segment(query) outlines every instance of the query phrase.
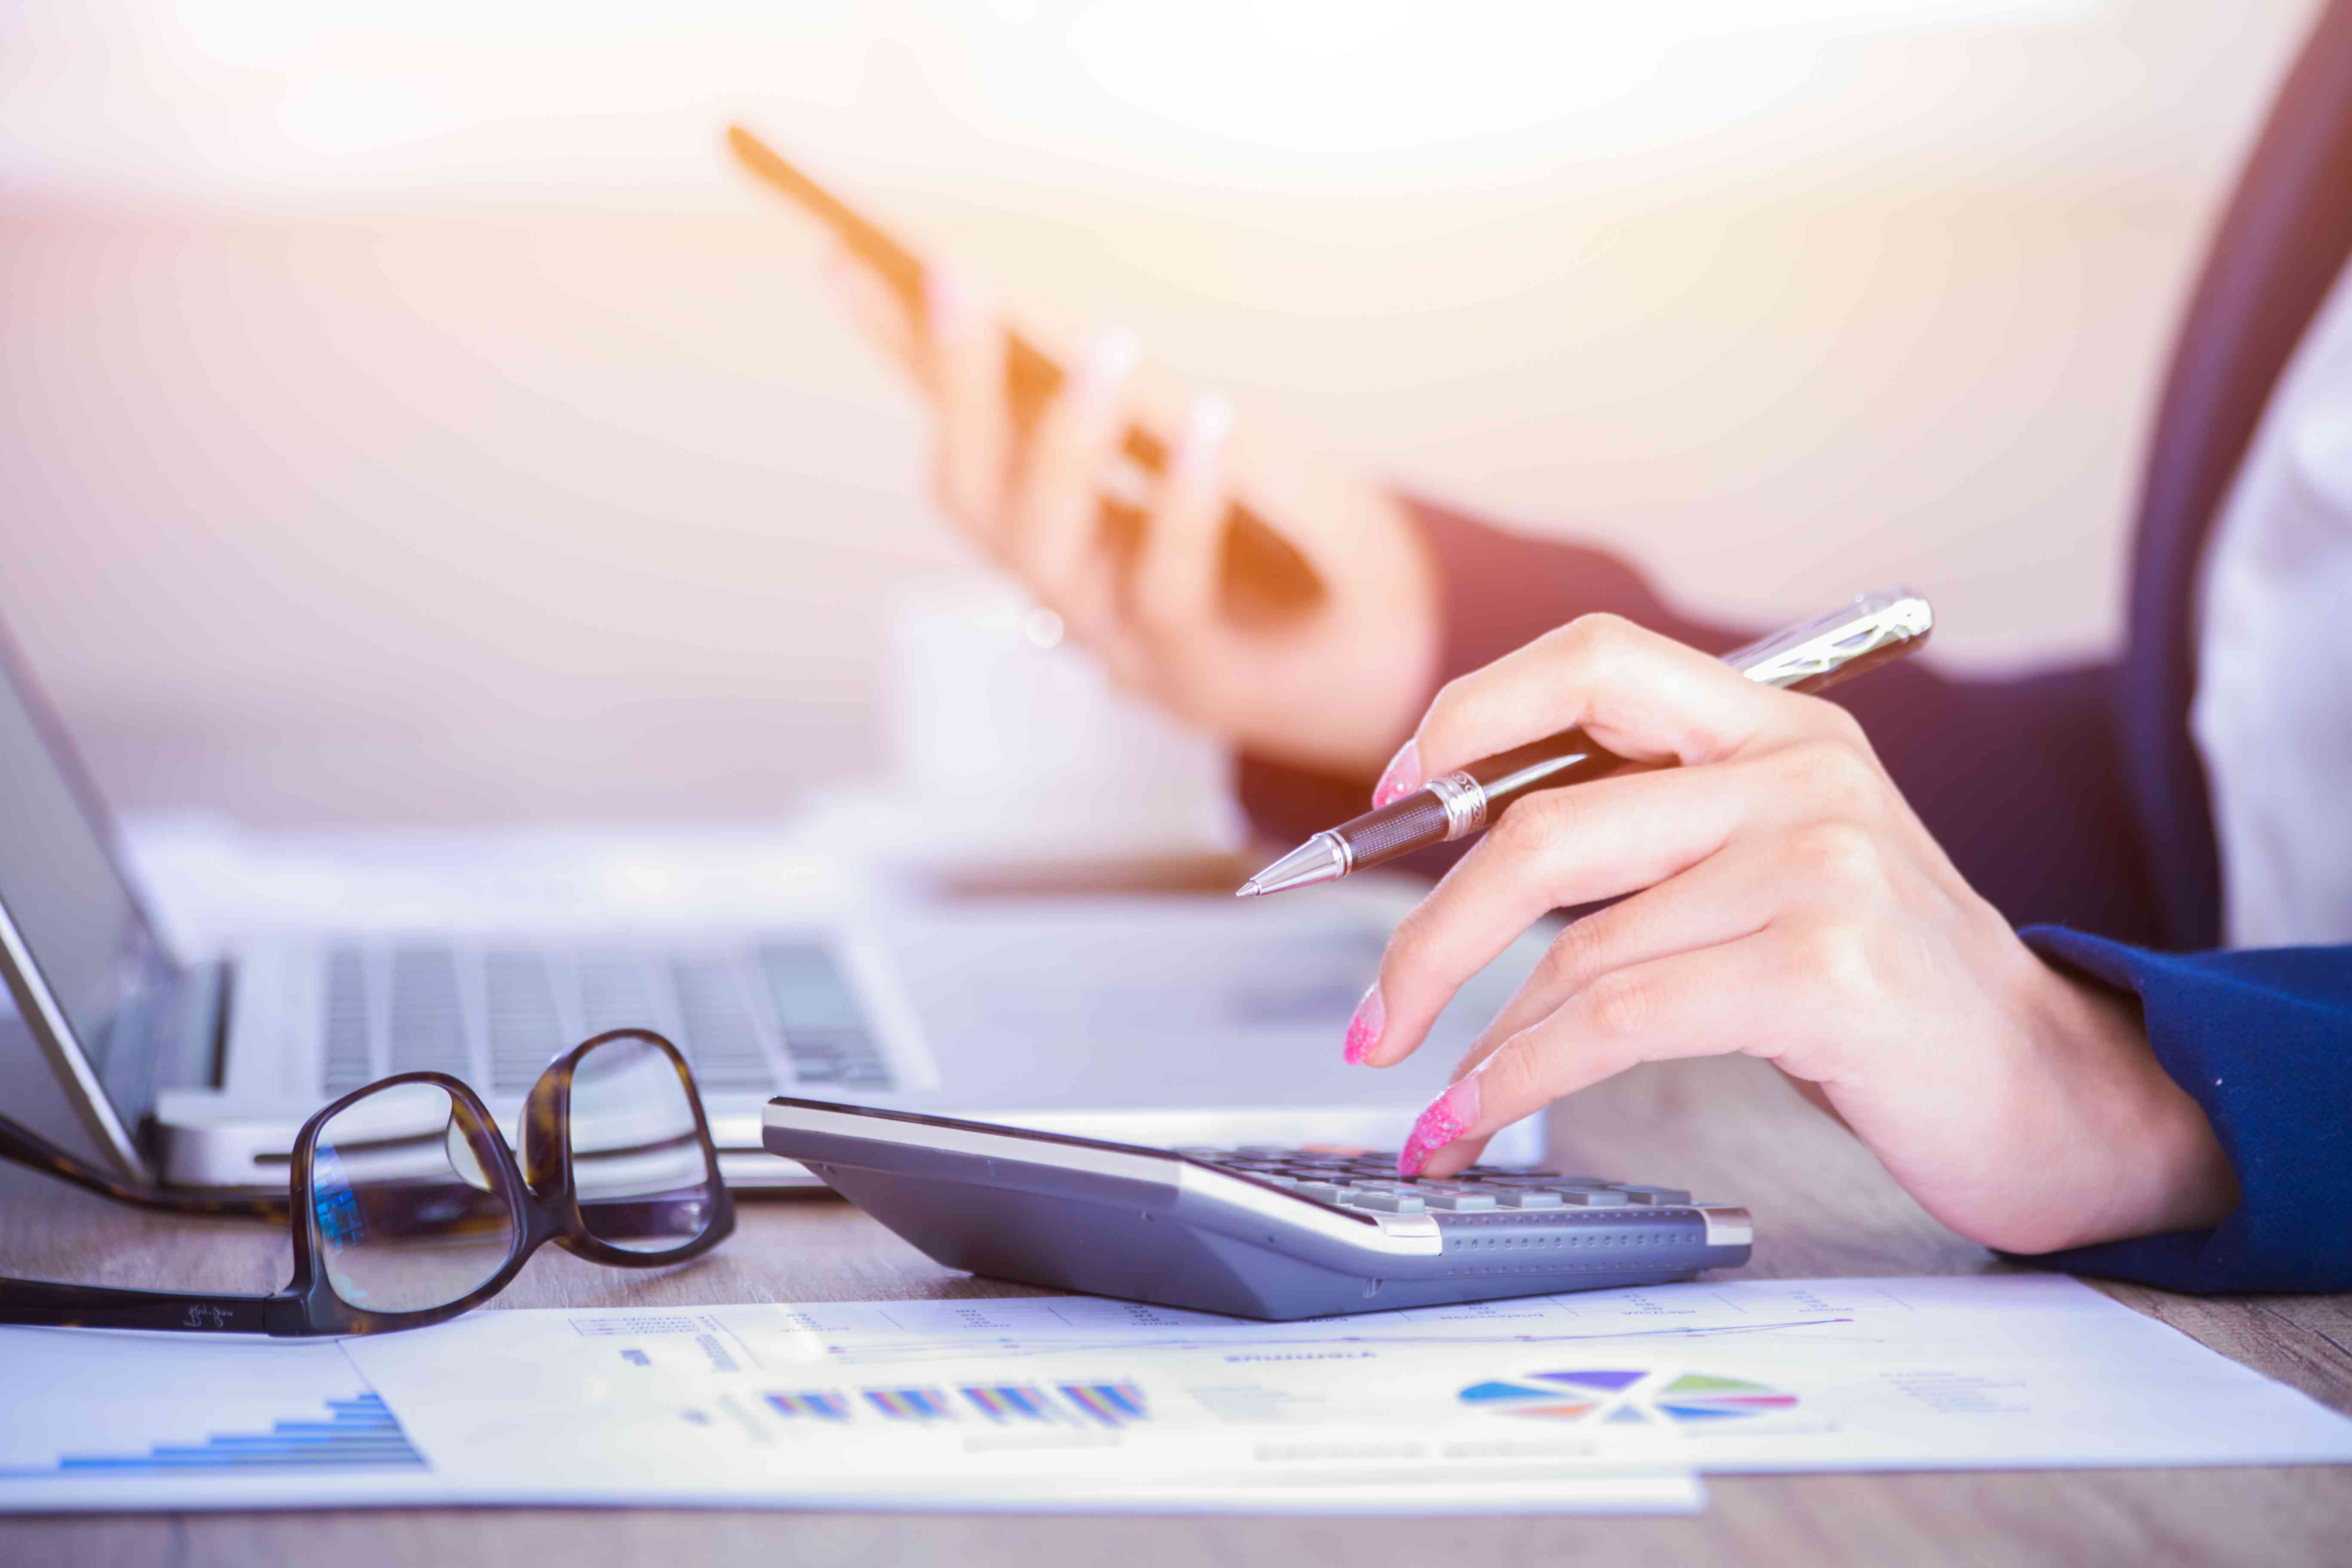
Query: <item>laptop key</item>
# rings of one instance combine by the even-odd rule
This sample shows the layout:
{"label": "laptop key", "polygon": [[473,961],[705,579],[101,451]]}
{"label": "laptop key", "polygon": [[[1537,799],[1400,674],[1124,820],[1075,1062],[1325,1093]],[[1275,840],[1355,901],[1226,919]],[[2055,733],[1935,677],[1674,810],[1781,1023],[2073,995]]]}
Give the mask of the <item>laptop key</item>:
{"label": "laptop key", "polygon": [[400,947],[392,952],[388,1068],[394,1073],[432,1069],[467,1079],[476,1077],[458,981],[456,951],[446,947]]}
{"label": "laptop key", "polygon": [[363,956],[357,949],[336,949],[330,953],[327,965],[327,992],[323,1037],[322,1089],[331,1100],[363,1087],[374,1078],[369,1026]]}
{"label": "laptop key", "polygon": [[698,1083],[706,1087],[759,1090],[779,1087],[777,1070],[766,1049],[734,965],[723,961],[684,957],[672,960],[669,968],[683,1026],[693,1042],[693,1068]]}
{"label": "laptop key", "polygon": [[[858,1088],[886,1089],[896,1086],[889,1066],[870,1032],[862,1005],[830,945],[818,942],[776,941],[761,944],[755,958],[772,1006],[774,1020],[797,1079],[804,1082],[839,1082]],[[838,1065],[837,1076],[824,1072],[826,1065]]]}
{"label": "laptop key", "polygon": [[531,1088],[548,1063],[572,1043],[565,1038],[549,964],[541,954],[525,951],[493,951],[483,955],[483,1026],[487,1036],[492,1092],[499,1094],[520,1094]]}

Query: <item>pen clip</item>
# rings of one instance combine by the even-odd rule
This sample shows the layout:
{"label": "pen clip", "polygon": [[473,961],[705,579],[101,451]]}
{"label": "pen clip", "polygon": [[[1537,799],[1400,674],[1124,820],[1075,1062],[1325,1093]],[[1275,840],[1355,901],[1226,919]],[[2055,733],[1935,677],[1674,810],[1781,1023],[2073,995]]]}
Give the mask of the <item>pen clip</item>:
{"label": "pen clip", "polygon": [[1760,684],[1813,692],[1916,648],[1933,630],[1933,611],[1927,599],[1907,589],[1895,588],[1861,595],[1836,610],[1724,655],[1723,661]]}

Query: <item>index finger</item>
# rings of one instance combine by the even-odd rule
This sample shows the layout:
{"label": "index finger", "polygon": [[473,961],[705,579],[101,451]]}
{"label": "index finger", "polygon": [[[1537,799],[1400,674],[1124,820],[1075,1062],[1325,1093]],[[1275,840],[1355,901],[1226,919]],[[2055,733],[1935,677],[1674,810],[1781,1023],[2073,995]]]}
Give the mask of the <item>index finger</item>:
{"label": "index finger", "polygon": [[1554,1101],[1644,1062],[1738,1052],[1777,1059],[1794,1043],[1829,1034],[1812,1006],[1790,1005],[1787,982],[1794,937],[1774,925],[1738,941],[1649,961],[1620,970],[1570,999],[1556,1013],[1509,1037],[1438,1095],[1416,1120],[1399,1155],[1399,1175],[1448,1177],[1468,1165],[1493,1134]]}
{"label": "index finger", "polygon": [[1413,737],[1423,779],[1434,777],[1575,726],[1617,755],[1640,762],[1692,763],[1727,759],[1765,742],[1783,742],[1816,730],[1839,710],[1757,684],[1716,658],[1612,615],[1581,616],[1441,689]]}

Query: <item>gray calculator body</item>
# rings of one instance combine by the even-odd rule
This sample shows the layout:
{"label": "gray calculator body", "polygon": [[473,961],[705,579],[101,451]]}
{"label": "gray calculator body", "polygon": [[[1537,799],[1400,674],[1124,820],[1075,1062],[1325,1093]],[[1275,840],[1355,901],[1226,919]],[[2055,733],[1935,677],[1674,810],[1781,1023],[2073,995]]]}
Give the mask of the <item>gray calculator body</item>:
{"label": "gray calculator body", "polygon": [[763,1142],[770,1152],[800,1161],[833,1188],[943,1265],[993,1278],[1259,1319],[1277,1320],[1672,1280],[1748,1261],[1753,1229],[1747,1211],[1666,1189],[1481,1166],[1443,1184],[1381,1179],[1378,1163],[1394,1155],[1311,1150],[1166,1151],[833,1102],[778,1098],[765,1107]]}

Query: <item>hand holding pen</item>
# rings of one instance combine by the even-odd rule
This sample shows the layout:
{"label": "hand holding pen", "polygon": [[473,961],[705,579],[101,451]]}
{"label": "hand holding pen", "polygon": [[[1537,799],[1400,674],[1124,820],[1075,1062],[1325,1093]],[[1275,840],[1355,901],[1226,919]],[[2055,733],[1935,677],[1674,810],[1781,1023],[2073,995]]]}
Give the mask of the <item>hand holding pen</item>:
{"label": "hand holding pen", "polygon": [[1888,777],[1853,715],[1609,616],[1581,618],[1444,688],[1415,732],[1419,754],[1437,776],[1574,728],[1613,756],[1650,764],[1520,798],[1399,926],[1348,1034],[1349,1059],[1379,1068],[1408,1058],[1457,988],[1551,910],[1617,900],[1566,927],[1406,1136],[1400,1170],[1441,1178],[1470,1163],[1495,1131],[1641,1063],[1731,1053],[1765,1058],[1843,1121],[1934,1217],[1979,1243],[2024,1253],[2212,1226],[2238,1201],[2233,1173],[2199,1106],[2157,1062],[2130,999],[2042,959],[1956,869]]}
{"label": "hand holding pen", "polygon": [[[1522,795],[1594,780],[1624,768],[1629,762],[1597,743],[1583,729],[1573,727],[1422,782],[1417,745],[1410,740],[1381,777],[1370,812],[1318,835],[1244,881],[1235,896],[1258,896],[1332,880],[1433,846],[1477,833]],[[1721,661],[1753,682],[1812,693],[1919,647],[1932,630],[1933,616],[1926,600],[1904,589],[1861,595],[1851,604],[1727,654]]]}

